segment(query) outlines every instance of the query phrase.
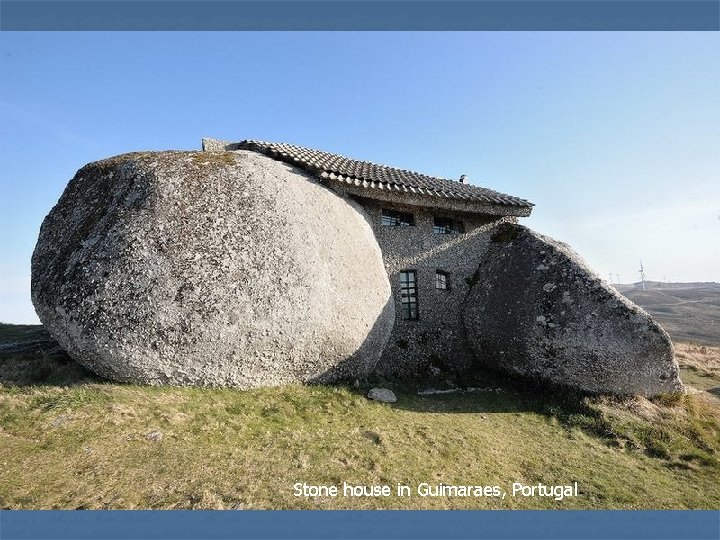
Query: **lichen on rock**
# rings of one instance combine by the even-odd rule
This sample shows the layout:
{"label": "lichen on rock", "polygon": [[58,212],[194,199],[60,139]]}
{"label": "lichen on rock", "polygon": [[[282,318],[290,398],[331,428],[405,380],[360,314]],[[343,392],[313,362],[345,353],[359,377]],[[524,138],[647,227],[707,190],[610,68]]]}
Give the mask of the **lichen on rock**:
{"label": "lichen on rock", "polygon": [[79,171],[43,223],[32,261],[32,298],[39,318],[66,351],[83,365],[108,378],[138,383],[235,386],[244,388],[297,382],[332,381],[347,377],[364,377],[374,368],[395,320],[390,288],[378,245],[361,207],[293,167],[249,151],[232,152],[150,152],[123,155],[87,165]]}
{"label": "lichen on rock", "polygon": [[683,391],[670,337],[646,312],[622,296],[593,272],[581,258],[566,245],[515,224],[501,224],[493,234],[490,247],[478,269],[476,282],[465,301],[464,320],[468,340],[479,362],[513,374],[598,393],[653,395],[666,392]]}

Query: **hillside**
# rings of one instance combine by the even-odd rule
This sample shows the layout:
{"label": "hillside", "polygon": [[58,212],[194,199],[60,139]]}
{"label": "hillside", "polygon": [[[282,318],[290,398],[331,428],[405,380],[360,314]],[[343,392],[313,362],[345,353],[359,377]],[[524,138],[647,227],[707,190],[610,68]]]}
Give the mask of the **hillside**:
{"label": "hillside", "polygon": [[642,290],[640,284],[614,286],[628,298],[642,307],[657,319],[675,341],[690,342],[707,345],[720,345],[720,283],[674,283],[646,282],[646,290]]}
{"label": "hillside", "polygon": [[[720,508],[720,406],[720,348],[681,346],[682,376],[703,391],[680,397],[614,399],[582,396],[515,384],[483,372],[468,391],[420,395],[416,386],[392,386],[399,398],[394,406],[372,402],[363,397],[368,387],[290,386],[249,391],[126,385],[99,380],[66,357],[39,326],[0,325],[0,433],[3,455],[0,471],[0,508],[276,508],[396,508],[417,509],[488,508]],[[497,485],[509,493],[506,498],[448,496],[422,497],[414,491],[410,497],[296,497],[293,485],[304,482],[316,485],[409,485]],[[509,496],[512,483],[564,485],[578,482],[579,496],[555,500],[551,497]]]}

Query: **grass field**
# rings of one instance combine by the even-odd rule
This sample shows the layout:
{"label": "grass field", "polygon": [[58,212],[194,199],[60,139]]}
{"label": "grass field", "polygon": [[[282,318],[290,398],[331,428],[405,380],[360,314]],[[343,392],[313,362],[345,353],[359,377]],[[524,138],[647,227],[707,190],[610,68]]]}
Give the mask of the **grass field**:
{"label": "grass field", "polygon": [[648,311],[669,333],[677,342],[689,342],[713,346],[720,346],[720,283],[669,283],[648,282],[645,291],[637,285],[620,285],[616,286],[628,298]]}
{"label": "grass field", "polygon": [[[365,399],[366,387],[295,386],[247,391],[216,389],[143,387],[102,382],[68,359],[39,327],[0,325],[0,508],[216,508],[221,509],[302,508],[720,508],[720,348],[682,345],[677,347],[685,380],[699,389],[695,393],[679,397],[616,399],[580,396],[528,387],[502,385],[487,376],[475,392],[419,396],[415,387],[394,388],[400,400],[391,406]],[[413,490],[410,497],[295,497],[293,483],[341,485],[343,481],[353,484],[406,484]],[[497,485],[507,492],[507,498],[469,497],[421,497],[413,489],[420,483]],[[580,495],[559,501],[546,497],[511,497],[511,483],[562,485],[578,482]]]}

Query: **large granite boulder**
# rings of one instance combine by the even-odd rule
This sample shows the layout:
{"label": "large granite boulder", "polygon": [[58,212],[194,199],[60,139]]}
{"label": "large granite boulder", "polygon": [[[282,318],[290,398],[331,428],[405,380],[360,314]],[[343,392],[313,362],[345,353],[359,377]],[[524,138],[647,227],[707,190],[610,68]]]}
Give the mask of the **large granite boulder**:
{"label": "large granite boulder", "polygon": [[578,255],[566,245],[514,224],[503,224],[494,229],[488,251],[473,280],[474,284],[466,299],[464,319],[468,339],[479,361],[510,373],[599,393],[652,395],[683,390],[671,341],[665,331],[643,310],[622,296],[597,276]]}
{"label": "large granite boulder", "polygon": [[295,168],[253,152],[169,152],[128,154],[89,164],[78,172],[42,225],[32,262],[32,298],[40,320],[73,358],[100,375],[116,380],[150,384],[225,385],[243,388],[296,382],[329,381],[366,375],[374,368],[395,320],[390,287],[379,248],[362,209]]}

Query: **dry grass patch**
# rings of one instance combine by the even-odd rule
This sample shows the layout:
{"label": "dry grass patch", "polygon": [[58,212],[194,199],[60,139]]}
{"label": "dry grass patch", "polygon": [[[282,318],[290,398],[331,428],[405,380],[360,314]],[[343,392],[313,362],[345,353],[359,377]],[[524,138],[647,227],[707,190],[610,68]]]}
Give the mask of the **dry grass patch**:
{"label": "dry grass patch", "polygon": [[676,343],[675,347],[677,359],[681,369],[681,378],[686,385],[714,396],[720,398],[720,347],[694,344],[690,343]]}
{"label": "dry grass patch", "polygon": [[695,344],[691,343],[675,343],[676,357],[681,365],[688,368],[692,368],[701,373],[709,376],[720,377],[720,347]]}

